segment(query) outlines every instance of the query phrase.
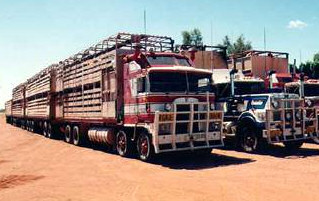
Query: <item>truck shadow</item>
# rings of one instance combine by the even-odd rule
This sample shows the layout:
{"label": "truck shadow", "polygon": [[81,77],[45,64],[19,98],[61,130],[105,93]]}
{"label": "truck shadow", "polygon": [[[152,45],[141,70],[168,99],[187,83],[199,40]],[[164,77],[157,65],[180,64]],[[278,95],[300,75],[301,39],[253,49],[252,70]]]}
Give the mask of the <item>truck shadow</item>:
{"label": "truck shadow", "polygon": [[268,155],[280,158],[291,159],[303,158],[315,156],[319,156],[319,149],[310,148],[302,147],[296,150],[288,150],[284,147],[279,145],[267,145],[267,147],[259,152],[258,154],[263,155]]}
{"label": "truck shadow", "polygon": [[[188,170],[196,170],[213,168],[234,165],[239,165],[248,163],[255,162],[255,160],[248,158],[241,158],[219,154],[212,153],[210,154],[206,154],[202,155],[190,152],[176,152],[172,153],[164,153],[156,155],[154,157],[149,163],[155,165],[159,165],[173,169],[179,170],[183,169]],[[96,151],[100,151],[108,154],[112,154],[116,155],[120,157],[114,150],[107,149],[105,146],[99,145],[87,145],[86,148],[92,149]],[[139,160],[137,155],[133,154],[134,155],[128,158],[135,160]],[[139,162],[143,163],[142,161]]]}
{"label": "truck shadow", "polygon": [[208,155],[202,155],[191,153],[177,153],[171,154],[161,154],[157,156],[156,157],[151,163],[157,165],[159,165],[173,169],[182,170],[180,169],[191,170],[195,170],[213,168],[234,165],[239,165],[248,163],[255,162],[255,160],[247,158],[241,158],[229,156],[218,154],[212,153]]}
{"label": "truck shadow", "polygon": [[[289,150],[284,147],[284,146],[273,144],[268,144],[260,150],[254,153],[250,153],[248,154],[261,155],[266,155],[280,158],[291,159],[303,158],[315,156],[319,156],[319,146],[318,149],[303,147],[300,148],[296,150]],[[235,150],[237,149],[233,146],[226,146],[220,149],[224,150]],[[242,152],[244,152],[240,150],[238,150],[236,151]]]}

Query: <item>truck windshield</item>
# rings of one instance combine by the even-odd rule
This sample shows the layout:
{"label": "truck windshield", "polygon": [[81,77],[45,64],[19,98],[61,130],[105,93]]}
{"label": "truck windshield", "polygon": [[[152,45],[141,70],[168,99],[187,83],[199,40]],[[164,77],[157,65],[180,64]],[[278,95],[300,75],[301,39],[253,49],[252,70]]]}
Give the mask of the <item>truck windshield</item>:
{"label": "truck windshield", "polygon": [[188,72],[151,72],[149,75],[150,87],[150,91],[153,92],[162,92],[166,93],[173,92],[212,92],[211,75],[211,74],[196,74]]}
{"label": "truck windshield", "polygon": [[160,65],[177,66],[191,66],[187,59],[185,58],[179,58],[172,56],[148,56],[147,58],[149,63],[153,66]]}
{"label": "truck windshield", "polygon": [[[235,95],[240,95],[257,94],[264,93],[265,89],[264,82],[235,82]],[[231,93],[230,88],[231,87],[230,83],[222,83],[214,85],[216,86],[216,96],[219,98],[225,98],[230,97]]]}
{"label": "truck windshield", "polygon": [[[319,86],[316,84],[304,84],[304,95],[307,96],[319,96]],[[291,87],[287,87],[286,91],[289,93],[299,94],[299,86],[289,86]]]}

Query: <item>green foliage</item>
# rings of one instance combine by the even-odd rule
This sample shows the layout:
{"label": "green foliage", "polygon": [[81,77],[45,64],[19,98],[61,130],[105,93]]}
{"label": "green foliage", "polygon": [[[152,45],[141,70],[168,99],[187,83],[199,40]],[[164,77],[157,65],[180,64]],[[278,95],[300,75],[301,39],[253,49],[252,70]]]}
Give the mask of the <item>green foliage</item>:
{"label": "green foliage", "polygon": [[319,63],[319,53],[316,53],[313,58],[313,62],[315,63]]}
{"label": "green foliage", "polygon": [[241,35],[237,38],[235,42],[232,42],[229,37],[230,36],[226,35],[223,40],[221,45],[227,47],[227,54],[229,55],[243,52],[252,49],[252,46],[250,41],[246,41],[245,37],[242,35]]}
{"label": "green foliage", "polygon": [[182,31],[183,45],[190,45],[199,46],[203,45],[202,39],[203,39],[201,32],[199,29],[196,28],[190,31]]}
{"label": "green foliage", "polygon": [[316,53],[314,56],[312,61],[308,61],[305,63],[301,63],[299,67],[300,71],[304,73],[304,74],[310,78],[317,79],[319,79],[319,53]]}
{"label": "green foliage", "polygon": [[189,32],[187,31],[182,31],[183,45],[191,45],[191,36]]}

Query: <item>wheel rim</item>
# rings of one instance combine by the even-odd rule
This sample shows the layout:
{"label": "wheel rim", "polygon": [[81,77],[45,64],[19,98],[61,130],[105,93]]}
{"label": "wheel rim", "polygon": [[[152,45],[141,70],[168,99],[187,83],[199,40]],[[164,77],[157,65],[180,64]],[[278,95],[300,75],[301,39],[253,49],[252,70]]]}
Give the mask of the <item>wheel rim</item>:
{"label": "wheel rim", "polygon": [[52,129],[51,131],[52,128],[50,123],[48,126],[47,133],[47,135],[50,139],[52,135]]}
{"label": "wheel rim", "polygon": [[144,137],[140,140],[139,147],[141,156],[146,157],[147,157],[147,156],[149,152],[149,146],[148,139],[145,137]]}
{"label": "wheel rim", "polygon": [[47,136],[47,123],[45,121],[43,128],[43,134],[46,138]]}
{"label": "wheel rim", "polygon": [[78,141],[78,136],[77,132],[75,132],[74,137],[75,143],[79,142]]}
{"label": "wheel rim", "polygon": [[34,129],[34,121],[31,121],[30,129],[33,133]]}
{"label": "wheel rim", "polygon": [[73,131],[73,134],[74,144],[77,145],[79,144],[79,131],[77,127],[75,127]]}
{"label": "wheel rim", "polygon": [[117,149],[119,153],[120,154],[124,154],[126,151],[127,144],[126,139],[125,133],[124,135],[121,131],[121,133],[119,133],[117,140]]}
{"label": "wheel rim", "polygon": [[65,140],[66,142],[70,142],[71,129],[68,125],[65,130]]}
{"label": "wheel rim", "polygon": [[256,149],[257,145],[257,136],[254,134],[253,134],[251,130],[247,129],[245,129],[243,135],[244,133],[243,140],[243,146],[246,151],[254,151]]}
{"label": "wheel rim", "polygon": [[246,136],[245,140],[245,144],[250,147],[254,147],[256,140],[253,136]]}

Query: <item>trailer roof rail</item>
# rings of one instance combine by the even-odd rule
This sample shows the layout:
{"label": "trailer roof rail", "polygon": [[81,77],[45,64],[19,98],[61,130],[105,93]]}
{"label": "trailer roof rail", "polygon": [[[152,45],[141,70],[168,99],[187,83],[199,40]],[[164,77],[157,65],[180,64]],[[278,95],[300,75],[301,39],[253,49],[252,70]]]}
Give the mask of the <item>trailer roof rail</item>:
{"label": "trailer roof rail", "polygon": [[184,50],[189,50],[191,48],[196,48],[196,50],[203,51],[226,51],[227,47],[225,46],[219,45],[215,46],[207,45],[187,45],[183,44],[181,45],[176,45],[175,47],[175,51]]}
{"label": "trailer roof rail", "polygon": [[230,55],[230,58],[235,58],[233,59],[240,58],[253,55],[262,56],[269,56],[278,58],[282,57],[283,58],[288,58],[289,54],[285,52],[268,51],[254,50],[248,50],[243,52]]}
{"label": "trailer roof rail", "polygon": [[133,34],[120,32],[120,33],[114,35],[109,37],[90,47],[73,55],[67,59],[61,62],[64,65],[71,65],[77,62],[98,56],[101,54],[117,49],[133,49],[138,44],[143,51],[148,51],[151,47],[155,52],[157,51],[161,52],[166,51],[174,51],[174,41],[171,37],[165,36],[161,36],[141,34]]}

